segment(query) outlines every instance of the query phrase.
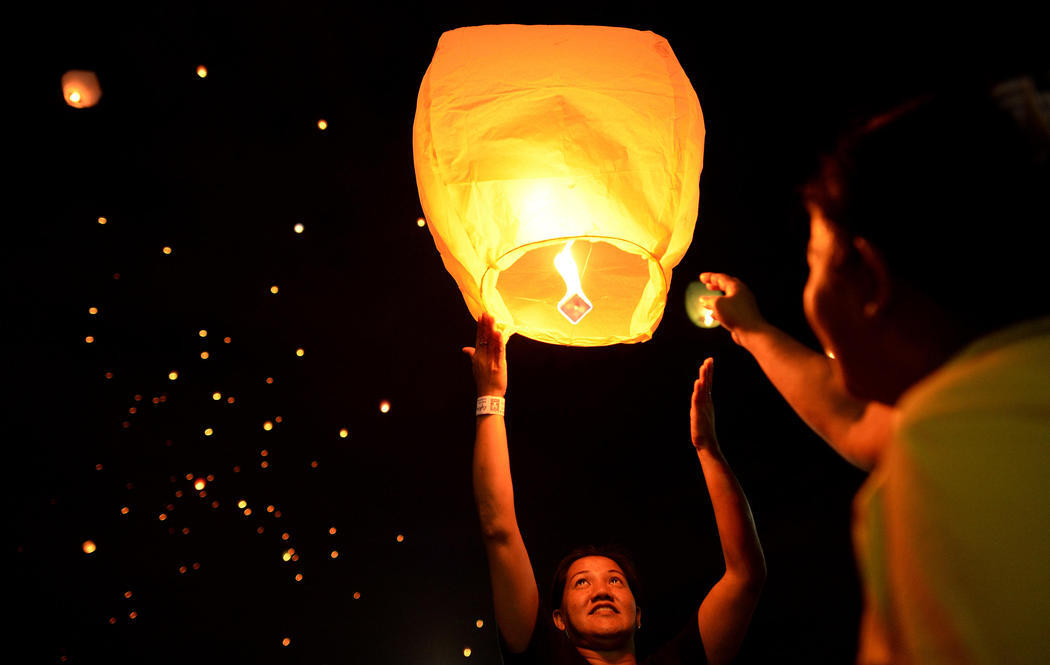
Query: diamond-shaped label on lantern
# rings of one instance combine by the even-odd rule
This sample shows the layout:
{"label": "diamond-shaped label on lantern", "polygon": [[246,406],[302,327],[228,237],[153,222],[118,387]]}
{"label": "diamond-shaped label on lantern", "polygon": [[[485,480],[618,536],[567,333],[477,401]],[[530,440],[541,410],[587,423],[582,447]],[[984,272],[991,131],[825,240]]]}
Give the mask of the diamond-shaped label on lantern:
{"label": "diamond-shaped label on lantern", "polygon": [[575,293],[560,302],[558,306],[559,310],[572,324],[576,324],[593,308],[592,304],[580,295]]}

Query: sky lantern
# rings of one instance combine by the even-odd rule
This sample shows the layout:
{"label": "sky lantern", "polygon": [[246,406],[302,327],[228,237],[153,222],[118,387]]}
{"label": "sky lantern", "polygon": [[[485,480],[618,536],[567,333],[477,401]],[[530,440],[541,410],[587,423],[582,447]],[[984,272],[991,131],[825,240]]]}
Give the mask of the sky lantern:
{"label": "sky lantern", "polygon": [[417,183],[425,218],[446,267],[456,281],[474,318],[488,310],[505,329],[545,342],[585,347],[649,340],[662,318],[672,270],[690,246],[697,214],[705,127],[697,95],[666,40],[654,33],[614,27],[491,25],[456,29],[443,34],[420,88],[414,126],[414,155]]}
{"label": "sky lantern", "polygon": [[71,70],[63,74],[61,81],[64,99],[68,105],[77,108],[85,108],[93,106],[98,102],[102,94],[101,88],[96,74],[92,71],[80,70]]}

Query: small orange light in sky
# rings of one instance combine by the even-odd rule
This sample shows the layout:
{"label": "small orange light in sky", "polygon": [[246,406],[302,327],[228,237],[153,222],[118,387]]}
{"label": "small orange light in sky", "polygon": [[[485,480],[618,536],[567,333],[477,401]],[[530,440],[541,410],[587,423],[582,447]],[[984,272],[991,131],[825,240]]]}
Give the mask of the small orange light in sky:
{"label": "small orange light in sky", "polygon": [[203,65],[199,65],[196,70],[198,77],[202,79],[207,77],[208,73],[207,68]]}
{"label": "small orange light in sky", "polygon": [[232,338],[229,336],[225,336],[223,342],[224,340],[224,343],[228,344],[232,342]]}
{"label": "small orange light in sky", "polygon": [[237,506],[238,508],[242,509],[246,507],[247,507],[247,502],[242,499],[238,501]]}
{"label": "small orange light in sky", "polygon": [[91,540],[85,540],[82,544],[82,548],[83,552],[87,554],[91,554],[95,552],[97,548],[95,543]]}
{"label": "small orange light in sky", "polygon": [[333,535],[337,533],[337,531],[336,527],[332,526],[331,528],[330,526],[329,533],[331,535]]}
{"label": "small orange light in sky", "polygon": [[310,464],[312,468],[318,468],[318,462],[315,460],[310,462]]}
{"label": "small orange light in sky", "polygon": [[403,534],[397,534],[396,539],[397,542],[399,543],[403,542],[405,538]]}
{"label": "small orange light in sky", "polygon": [[323,130],[327,129],[328,125],[327,121],[324,119],[319,119],[317,123],[318,128],[323,131]]}
{"label": "small orange light in sky", "polygon": [[204,489],[206,485],[206,482],[204,478],[197,478],[194,482],[194,488],[199,491]]}
{"label": "small orange light in sky", "polygon": [[466,647],[465,649],[464,647],[463,653],[464,657],[470,657],[471,653],[472,653],[470,648]]}
{"label": "small orange light in sky", "polygon": [[98,310],[99,311],[97,307],[89,307],[89,314],[94,315],[98,314]]}
{"label": "small orange light in sky", "polygon": [[131,611],[128,616],[130,617],[128,618],[133,620],[137,618],[137,616],[138,616],[136,611]]}
{"label": "small orange light in sky", "polygon": [[389,401],[384,400],[380,404],[380,409],[381,413],[386,413],[390,411],[391,405]]}
{"label": "small orange light in sky", "polygon": [[286,647],[290,645],[290,638],[285,637],[282,641],[282,645]]}
{"label": "small orange light in sky", "polygon": [[81,70],[71,70],[63,74],[61,81],[64,97],[67,104],[75,108],[85,108],[93,106],[97,103],[102,94],[101,88],[97,76],[94,72]]}
{"label": "small orange light in sky", "polygon": [[332,550],[330,554],[331,558],[334,559],[338,558],[339,554],[340,553],[336,550]]}
{"label": "small orange light in sky", "polygon": [[300,347],[301,348],[297,348],[296,353],[297,356],[300,357],[304,356],[305,351],[304,350],[304,349]]}
{"label": "small orange light in sky", "polygon": [[112,379],[114,375],[113,374],[112,372],[106,372],[105,374],[105,378],[108,379]]}
{"label": "small orange light in sky", "polygon": [[476,622],[476,627],[478,628],[482,628],[484,624],[483,620],[479,618]]}
{"label": "small orange light in sky", "polygon": [[98,224],[103,225],[105,225],[108,221],[106,217],[99,216],[97,219]]}
{"label": "small orange light in sky", "polygon": [[245,516],[249,516],[252,514],[252,510],[249,508],[245,508],[243,512],[243,513]]}
{"label": "small orange light in sky", "polygon": [[268,468],[269,466],[269,462],[265,461],[263,461],[260,463],[260,467],[264,469]]}
{"label": "small orange light in sky", "polygon": [[217,392],[213,392],[212,397],[212,399],[216,401],[221,400],[222,396],[221,393],[216,391]]}
{"label": "small orange light in sky", "polygon": [[204,433],[205,436],[210,436],[214,433],[213,429],[209,427],[210,428],[205,428]]}
{"label": "small orange light in sky", "polygon": [[297,234],[301,234],[304,230],[305,226],[301,223],[296,223],[293,228],[294,232]]}
{"label": "small orange light in sky", "polygon": [[126,506],[123,506],[120,510],[121,514],[128,514],[130,509]]}
{"label": "small orange light in sky", "polygon": [[304,576],[300,573],[296,574],[294,579],[298,582],[302,581],[303,577]]}
{"label": "small orange light in sky", "polygon": [[419,217],[417,220],[417,226],[421,228],[426,226],[426,221],[424,217]]}
{"label": "small orange light in sky", "polygon": [[169,372],[168,376],[169,380],[175,381],[178,377],[178,372],[173,370]]}
{"label": "small orange light in sky", "polygon": [[284,542],[285,541],[289,540],[290,536],[291,535],[287,532],[283,532],[285,533],[282,533],[281,538]]}
{"label": "small orange light in sky", "polygon": [[282,418],[281,416],[277,416],[273,419],[277,423],[281,423],[283,419]]}
{"label": "small orange light in sky", "polygon": [[270,421],[265,421],[263,424],[263,428],[265,431],[269,431],[273,429],[273,423]]}
{"label": "small orange light in sky", "polygon": [[339,436],[342,438],[347,438],[349,434],[347,428],[343,428],[339,430]]}
{"label": "small orange light in sky", "polygon": [[198,333],[199,337],[203,338],[207,337],[208,333],[207,329],[202,329],[198,331]]}
{"label": "small orange light in sky", "polygon": [[167,514],[165,513],[160,513],[158,516],[158,520],[161,521],[166,521],[167,519]]}
{"label": "small orange light in sky", "polygon": [[186,566],[182,565],[184,566],[179,566],[178,570],[180,574],[184,574],[188,571],[187,570]]}
{"label": "small orange light in sky", "polygon": [[268,456],[268,450],[264,449],[263,448],[260,452],[260,456],[264,457]]}
{"label": "small orange light in sky", "polygon": [[286,550],[282,553],[282,557],[283,561],[287,562],[291,560],[292,554],[292,550]]}
{"label": "small orange light in sky", "polygon": [[124,596],[126,599],[130,599],[132,596],[132,590],[131,592],[130,590],[125,592]]}
{"label": "small orange light in sky", "polygon": [[273,513],[275,509],[275,507],[271,504],[266,507],[266,511],[269,513]]}
{"label": "small orange light in sky", "polygon": [[93,343],[95,341],[93,336],[86,336],[85,338],[85,342],[89,344]]}
{"label": "small orange light in sky", "polygon": [[272,377],[267,377],[265,381],[268,384],[273,384],[274,380]]}
{"label": "small orange light in sky", "polygon": [[202,351],[200,354],[201,359],[208,359],[210,355],[208,351]]}
{"label": "small orange light in sky", "polygon": [[173,250],[170,246],[165,246],[162,248],[162,252],[167,255],[171,254]]}
{"label": "small orange light in sky", "polygon": [[233,396],[229,396],[226,401],[227,401],[228,404],[232,404],[235,402],[235,398]]}
{"label": "small orange light in sky", "polygon": [[270,288],[270,292],[273,294],[277,294],[279,291],[279,289],[277,285],[272,285]]}

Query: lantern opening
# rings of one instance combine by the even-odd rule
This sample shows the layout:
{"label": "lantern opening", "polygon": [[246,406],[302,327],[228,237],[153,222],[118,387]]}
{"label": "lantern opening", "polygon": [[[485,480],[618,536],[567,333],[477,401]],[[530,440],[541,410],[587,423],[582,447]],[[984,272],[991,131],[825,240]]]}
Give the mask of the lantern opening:
{"label": "lantern opening", "polygon": [[569,240],[562,251],[554,258],[554,265],[564,281],[566,286],[566,293],[557,306],[558,311],[573,325],[578,324],[587,313],[593,309],[593,305],[583,292],[578,268],[572,256],[571,250],[574,240]]}
{"label": "lantern opening", "polygon": [[[542,341],[569,340],[574,344],[585,346],[601,345],[638,337],[645,333],[653,308],[662,311],[666,286],[660,263],[641,247],[620,239],[582,236],[571,239],[561,238],[520,247],[502,256],[483,278],[481,292],[483,306],[515,333]],[[572,263],[568,276],[560,275],[555,262],[559,254],[568,254],[557,263]]]}

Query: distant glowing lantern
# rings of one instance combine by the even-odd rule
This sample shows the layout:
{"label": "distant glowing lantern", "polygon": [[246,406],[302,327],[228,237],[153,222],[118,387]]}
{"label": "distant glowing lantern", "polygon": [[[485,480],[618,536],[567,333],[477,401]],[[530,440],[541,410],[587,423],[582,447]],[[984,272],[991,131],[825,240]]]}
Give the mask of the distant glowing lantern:
{"label": "distant glowing lantern", "polygon": [[63,96],[67,104],[76,108],[85,108],[93,106],[97,103],[102,95],[102,91],[97,76],[94,72],[82,70],[71,70],[63,74],[61,81]]}
{"label": "distant glowing lantern", "polygon": [[712,296],[721,296],[725,294],[721,291],[709,289],[700,282],[692,282],[687,286],[685,297],[685,305],[688,318],[696,325],[703,328],[714,328],[720,325],[713,317],[713,311],[702,302],[701,298]]}
{"label": "distant glowing lantern", "polygon": [[198,65],[196,72],[199,78],[206,78],[208,73],[207,68],[203,65]]}
{"label": "distant glowing lantern", "polygon": [[87,540],[82,543],[82,548],[83,552],[87,554],[91,554],[95,552],[97,548],[95,544],[92,540]]}
{"label": "distant glowing lantern", "polygon": [[473,317],[487,310],[507,329],[544,342],[582,346],[648,341],[661,320],[672,270],[690,245],[697,215],[705,123],[696,94],[666,40],[653,33],[613,27],[491,25],[457,29],[444,33],[420,87],[414,126],[414,155],[417,183],[428,228]]}

